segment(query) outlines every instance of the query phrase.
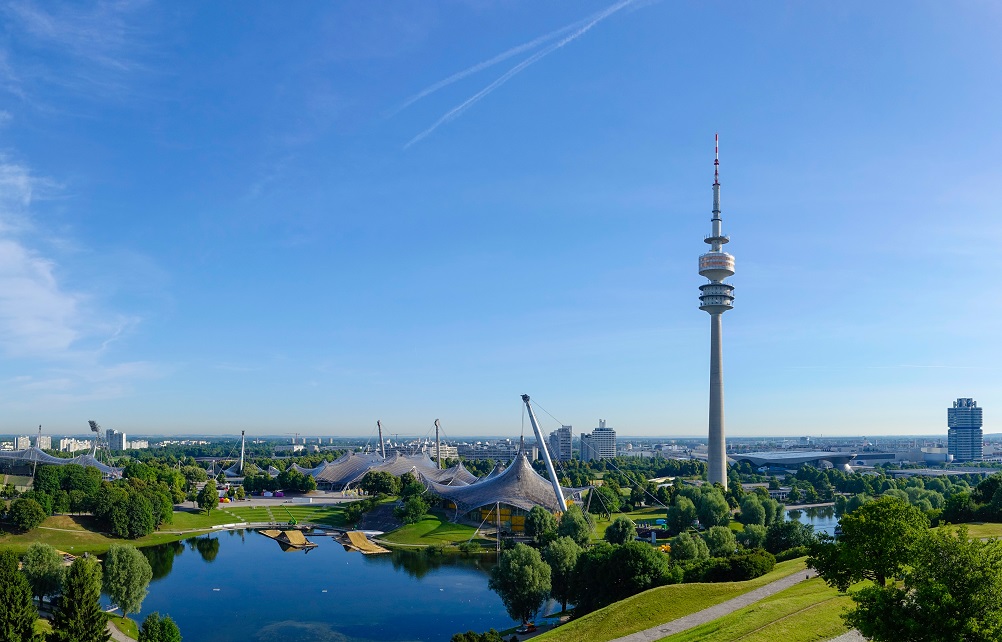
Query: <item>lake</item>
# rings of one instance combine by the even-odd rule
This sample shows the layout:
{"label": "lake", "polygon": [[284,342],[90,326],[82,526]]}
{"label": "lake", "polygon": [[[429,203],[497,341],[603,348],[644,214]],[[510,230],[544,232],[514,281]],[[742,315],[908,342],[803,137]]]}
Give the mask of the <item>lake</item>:
{"label": "lake", "polygon": [[447,641],[454,633],[514,626],[498,596],[487,588],[489,568],[494,564],[493,556],[432,556],[418,551],[367,556],[348,552],[329,536],[310,536],[320,546],[307,552],[283,552],[278,543],[251,530],[218,533],[144,549],[155,573],[141,614],[129,616],[141,623],[146,614],[155,611],[170,615],[177,623],[186,642],[376,642]]}
{"label": "lake", "polygon": [[815,507],[796,510],[789,510],[787,513],[789,520],[798,520],[803,523],[812,525],[816,533],[824,532],[830,535],[834,536],[838,521],[832,506],[825,507]]}

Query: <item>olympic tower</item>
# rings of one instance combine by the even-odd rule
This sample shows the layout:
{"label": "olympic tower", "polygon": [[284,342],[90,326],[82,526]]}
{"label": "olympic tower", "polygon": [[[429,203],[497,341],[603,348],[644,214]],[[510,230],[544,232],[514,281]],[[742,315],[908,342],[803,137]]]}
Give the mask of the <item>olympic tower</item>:
{"label": "olympic tower", "polygon": [[722,246],[730,241],[722,232],[719,173],[719,138],[715,136],[714,182],[713,187],[712,232],[703,240],[712,247],[710,251],[699,256],[699,274],[710,281],[700,287],[700,309],[710,314],[711,334],[708,460],[708,479],[710,483],[719,483],[727,488],[727,474],[724,426],[722,334],[722,314],[733,307],[733,286],[723,282],[735,273],[733,256],[723,251]]}

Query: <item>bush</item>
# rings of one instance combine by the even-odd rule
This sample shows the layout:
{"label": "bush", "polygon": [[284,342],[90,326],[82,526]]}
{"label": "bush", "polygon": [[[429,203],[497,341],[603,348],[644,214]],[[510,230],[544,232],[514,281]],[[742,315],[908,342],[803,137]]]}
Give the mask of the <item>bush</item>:
{"label": "bush", "polygon": [[775,555],[775,559],[778,561],[784,561],[806,556],[810,554],[810,549],[806,546],[797,546],[799,547],[790,548]]}
{"label": "bush", "polygon": [[394,510],[394,514],[406,524],[411,524],[419,522],[428,511],[429,507],[428,503],[420,496],[415,495],[410,497],[399,507]]}
{"label": "bush", "polygon": [[728,557],[717,557],[690,563],[686,566],[684,574],[685,582],[726,582],[750,580],[770,572],[775,566],[776,560],[770,553],[760,550],[756,550],[751,552],[733,555]]}

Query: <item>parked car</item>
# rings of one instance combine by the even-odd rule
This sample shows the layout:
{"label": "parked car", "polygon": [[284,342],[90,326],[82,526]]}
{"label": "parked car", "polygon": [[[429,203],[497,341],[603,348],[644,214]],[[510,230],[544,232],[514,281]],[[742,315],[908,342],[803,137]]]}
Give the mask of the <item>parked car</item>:
{"label": "parked car", "polygon": [[537,627],[531,622],[529,622],[520,627],[516,629],[516,633],[521,634],[532,633],[537,631]]}

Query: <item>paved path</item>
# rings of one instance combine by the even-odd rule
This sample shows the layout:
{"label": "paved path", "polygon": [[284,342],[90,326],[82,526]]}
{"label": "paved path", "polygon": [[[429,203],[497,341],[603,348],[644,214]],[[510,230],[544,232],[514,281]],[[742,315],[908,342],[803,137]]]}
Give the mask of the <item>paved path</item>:
{"label": "paved path", "polygon": [[[666,623],[635,633],[615,639],[610,642],[654,642],[670,635],[681,632],[706,623],[729,614],[739,609],[793,586],[809,577],[813,577],[817,574],[812,570],[795,573],[716,605]],[[839,642],[849,642],[840,639]]]}
{"label": "paved path", "polygon": [[107,629],[111,635],[111,639],[117,642],[135,642],[135,640],[128,636],[123,633],[109,621],[107,624]]}
{"label": "paved path", "polygon": [[852,630],[827,642],[867,642],[867,639],[861,635],[858,631]]}

